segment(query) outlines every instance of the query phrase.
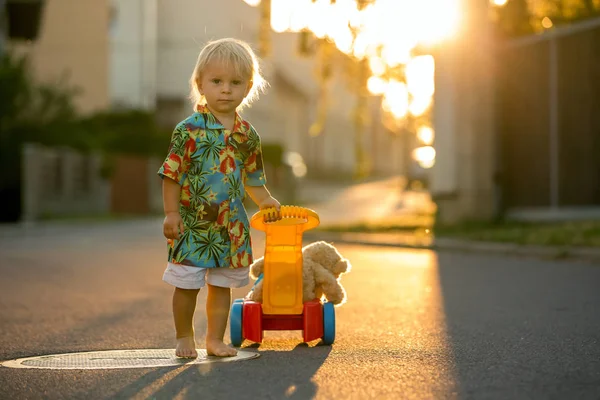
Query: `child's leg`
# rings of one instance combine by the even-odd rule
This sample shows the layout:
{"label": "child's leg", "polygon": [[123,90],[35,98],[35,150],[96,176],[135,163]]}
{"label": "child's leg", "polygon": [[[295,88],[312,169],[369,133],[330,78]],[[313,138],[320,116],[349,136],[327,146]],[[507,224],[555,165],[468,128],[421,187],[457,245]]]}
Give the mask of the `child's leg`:
{"label": "child's leg", "polygon": [[207,325],[206,346],[207,354],[217,356],[233,356],[237,355],[237,350],[229,346],[224,344],[223,339],[227,324],[228,317],[231,298],[231,289],[227,287],[221,287],[208,284],[208,289],[206,310],[207,314]]}
{"label": "child's leg", "polygon": [[197,357],[193,319],[196,306],[197,296],[200,289],[183,289],[175,287],[173,298],[173,313],[175,325],[177,342],[176,353],[176,357],[195,358]]}

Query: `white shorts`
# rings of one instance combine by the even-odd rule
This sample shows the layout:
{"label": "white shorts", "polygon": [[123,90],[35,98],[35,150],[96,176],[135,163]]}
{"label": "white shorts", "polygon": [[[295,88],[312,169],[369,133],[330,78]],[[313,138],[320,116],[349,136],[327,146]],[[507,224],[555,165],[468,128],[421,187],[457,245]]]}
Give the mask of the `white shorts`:
{"label": "white shorts", "polygon": [[243,287],[249,284],[249,267],[239,268],[234,269],[222,267],[216,268],[205,268],[195,267],[171,263],[168,263],[167,267],[163,275],[163,281],[181,289],[200,289],[207,283],[213,286],[232,288],[238,288]]}

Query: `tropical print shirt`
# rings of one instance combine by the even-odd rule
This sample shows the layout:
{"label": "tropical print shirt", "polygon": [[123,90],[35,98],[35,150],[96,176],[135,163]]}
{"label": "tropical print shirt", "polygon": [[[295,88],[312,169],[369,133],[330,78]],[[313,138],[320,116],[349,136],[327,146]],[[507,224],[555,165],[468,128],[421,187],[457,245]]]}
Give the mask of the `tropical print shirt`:
{"label": "tropical print shirt", "polygon": [[181,185],[181,190],[179,210],[185,226],[184,232],[178,240],[168,241],[168,262],[205,268],[224,267],[237,268],[249,266],[252,262],[252,253],[249,222],[243,203],[246,185],[261,186],[266,183],[259,135],[251,125],[236,114],[233,131],[226,130],[223,126],[205,106],[199,106],[196,112],[178,124],[173,132],[167,157],[157,173],[163,178],[168,177]]}

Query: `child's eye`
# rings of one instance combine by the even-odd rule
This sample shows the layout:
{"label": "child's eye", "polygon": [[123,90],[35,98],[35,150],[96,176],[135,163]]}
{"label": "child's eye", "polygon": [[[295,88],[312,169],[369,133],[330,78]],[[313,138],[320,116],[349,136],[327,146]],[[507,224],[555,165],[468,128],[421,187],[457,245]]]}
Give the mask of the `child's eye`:
{"label": "child's eye", "polygon": [[222,81],[219,79],[214,78],[216,79],[212,79],[212,83],[218,84]]}
{"label": "child's eye", "polygon": [[239,80],[235,80],[231,82],[235,85],[239,85],[243,82]]}

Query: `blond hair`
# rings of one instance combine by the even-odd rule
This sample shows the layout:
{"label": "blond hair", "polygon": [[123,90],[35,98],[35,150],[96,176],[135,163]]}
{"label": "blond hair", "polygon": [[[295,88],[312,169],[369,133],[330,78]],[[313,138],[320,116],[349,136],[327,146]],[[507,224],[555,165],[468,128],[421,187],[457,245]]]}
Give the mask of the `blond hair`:
{"label": "blond hair", "polygon": [[248,94],[240,105],[239,109],[249,105],[258,98],[259,94],[265,89],[268,84],[261,74],[259,61],[253,50],[246,42],[232,38],[225,38],[217,40],[211,41],[203,47],[198,56],[195,67],[189,81],[190,87],[190,98],[195,108],[206,103],[206,98],[199,92],[198,83],[207,64],[216,59],[227,63],[232,63],[237,74],[251,82],[252,86]]}

